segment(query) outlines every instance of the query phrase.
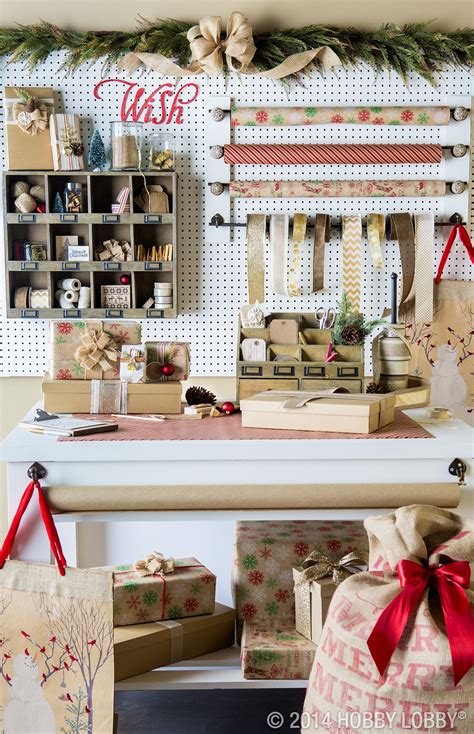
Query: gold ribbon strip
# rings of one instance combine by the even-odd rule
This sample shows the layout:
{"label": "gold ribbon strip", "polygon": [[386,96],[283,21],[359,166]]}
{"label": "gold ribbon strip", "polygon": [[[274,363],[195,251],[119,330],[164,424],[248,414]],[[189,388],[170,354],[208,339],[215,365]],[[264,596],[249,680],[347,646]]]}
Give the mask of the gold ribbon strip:
{"label": "gold ribbon strip", "polygon": [[150,554],[146,555],[144,559],[137,560],[134,564],[134,569],[140,577],[144,577],[154,575],[158,573],[166,574],[170,574],[174,573],[175,567],[175,560],[173,557],[165,558],[163,554],[152,550]]}
{"label": "gold ribbon strip", "polygon": [[381,247],[381,240],[383,240],[385,235],[385,215],[378,213],[367,214],[367,235],[372,257],[372,262],[375,268],[382,269],[384,265]]}
{"label": "gold ribbon strip", "polygon": [[415,253],[415,235],[413,227],[412,218],[409,213],[391,213],[391,225],[392,233],[398,241],[401,261],[402,273],[402,286],[399,291],[399,303],[398,314],[399,318],[406,314],[413,306],[414,295]]}
{"label": "gold ribbon strip", "polygon": [[266,225],[266,214],[247,214],[247,271],[248,303],[252,304],[256,302],[263,303],[265,299],[265,247]]}
{"label": "gold ribbon strip", "polygon": [[18,126],[25,132],[30,135],[36,135],[41,133],[48,128],[48,112],[46,107],[43,104],[32,112],[26,111],[26,105],[19,103],[13,104],[12,115]]}
{"label": "gold ribbon strip", "polygon": [[314,580],[321,579],[332,575],[333,584],[338,585],[351,575],[359,571],[358,566],[367,566],[368,562],[368,554],[363,551],[354,551],[345,555],[339,560],[335,562],[321,552],[315,550],[311,552],[302,564],[303,571],[295,585],[297,587],[310,583]]}
{"label": "gold ribbon strip", "polygon": [[256,51],[252,33],[252,28],[247,18],[239,12],[233,12],[228,18],[225,37],[221,38],[222,30],[222,18],[218,16],[206,16],[200,20],[199,24],[189,29],[187,37],[190,44],[191,62],[187,67],[182,67],[159,53],[149,53],[133,52],[126,54],[119,64],[119,68],[131,74],[143,64],[150,70],[155,71],[167,76],[175,76],[179,77],[201,73],[214,76],[223,71],[225,65],[231,70],[271,79],[280,79],[300,71],[312,62],[318,61],[322,69],[326,71],[341,63],[339,57],[329,47],[325,46],[291,55],[280,64],[272,69],[262,72],[257,71],[251,64]]}
{"label": "gold ribbon strip", "polygon": [[324,271],[325,245],[330,241],[330,217],[328,214],[316,214],[315,220],[314,233],[313,264],[313,292],[324,289]]}
{"label": "gold ribbon strip", "polygon": [[91,370],[98,366],[105,372],[115,366],[120,357],[120,352],[113,338],[102,330],[97,332],[93,330],[88,330],[81,338],[83,346],[78,348],[75,353],[75,357],[84,369],[87,380],[87,370]]}
{"label": "gold ribbon strip", "polygon": [[414,277],[415,285],[415,323],[432,322],[433,318],[434,284],[433,280],[434,258],[434,216],[432,212],[425,212],[415,215],[415,241],[416,245],[415,258],[415,273]]}
{"label": "gold ribbon strip", "polygon": [[288,253],[286,267],[286,286],[288,297],[298,297],[302,295],[302,272],[303,258],[302,251],[306,234],[308,216],[304,213],[295,213],[293,219],[293,229],[292,242],[290,246],[290,252]]}

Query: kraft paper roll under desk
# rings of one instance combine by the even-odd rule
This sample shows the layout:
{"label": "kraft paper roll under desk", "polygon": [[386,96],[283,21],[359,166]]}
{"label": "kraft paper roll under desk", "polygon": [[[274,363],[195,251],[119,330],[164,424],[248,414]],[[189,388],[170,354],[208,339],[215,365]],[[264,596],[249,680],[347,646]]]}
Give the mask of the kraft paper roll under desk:
{"label": "kraft paper roll under desk", "polygon": [[[230,587],[234,522],[239,519],[332,519],[362,519],[370,515],[383,514],[402,504],[421,503],[452,507],[467,517],[474,517],[471,459],[472,453],[472,428],[455,418],[449,422],[424,425],[433,438],[371,439],[228,440],[58,441],[56,437],[35,435],[21,428],[14,429],[2,444],[2,460],[7,463],[9,521],[14,513],[27,482],[27,469],[35,460],[48,470],[42,486],[50,488],[51,504],[67,507],[70,511],[54,515],[69,564],[90,566],[121,562],[139,557],[132,543],[140,542],[142,523],[153,521],[153,547],[179,556],[183,543],[211,567],[218,577],[218,600],[232,606]],[[306,681],[243,681],[237,647],[229,649],[119,682],[120,689],[253,687],[258,686],[306,686]],[[49,563],[49,545],[38,515],[37,503],[33,501],[27,511],[28,520],[20,529],[15,549],[16,557]],[[456,457],[467,463],[466,485],[461,487],[447,469]],[[407,410],[408,415],[423,424],[427,409]],[[74,511],[75,504],[83,509]]]}

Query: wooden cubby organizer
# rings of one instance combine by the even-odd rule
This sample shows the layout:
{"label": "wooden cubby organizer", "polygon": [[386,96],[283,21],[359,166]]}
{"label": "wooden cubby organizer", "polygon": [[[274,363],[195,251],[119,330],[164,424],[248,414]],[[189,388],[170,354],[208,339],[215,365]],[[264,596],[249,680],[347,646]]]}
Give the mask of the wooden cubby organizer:
{"label": "wooden cubby organizer", "polygon": [[[64,172],[10,171],[4,174],[5,256],[7,318],[157,318],[174,319],[178,314],[177,258],[178,254],[177,229],[177,174],[150,172]],[[87,309],[61,309],[56,301],[55,294],[58,281],[67,276],[77,277],[83,285],[91,288],[91,307]],[[46,213],[22,213],[15,211],[14,199],[11,192],[13,183],[24,180],[33,185],[44,185],[46,198]],[[133,200],[144,185],[144,176],[148,184],[161,184],[168,195],[170,214],[144,213]],[[100,306],[100,285],[119,284],[121,274],[131,275],[131,307],[124,309],[107,309]],[[94,245],[111,238],[128,241],[132,246],[133,262],[101,262],[94,259]],[[66,182],[80,182],[83,186],[83,213],[53,213],[54,200],[58,192],[62,197]],[[57,260],[56,236],[77,235],[79,245],[89,245],[89,260],[77,262]],[[13,298],[17,287],[48,288],[48,308],[15,308]],[[136,261],[136,249],[139,244],[146,246],[173,244],[172,261]],[[46,261],[16,260],[14,242],[22,240],[46,245],[47,257]],[[173,304],[166,308],[142,308],[146,301],[154,296],[154,282],[173,283]],[[111,214],[111,205],[124,185],[130,187],[130,213]]]}
{"label": "wooden cubby organizer", "polygon": [[[338,358],[328,363],[324,361],[327,349],[331,339],[331,330],[318,328],[314,313],[273,313],[266,316],[266,328],[243,328],[239,320],[237,355],[237,398],[242,399],[266,390],[303,391],[316,391],[339,387],[344,387],[352,393],[361,393],[364,388],[364,346],[334,345]],[[307,344],[274,344],[270,342],[270,333],[269,324],[274,319],[298,320],[299,330]],[[243,361],[241,345],[244,338],[264,339],[266,344],[266,361]],[[293,359],[286,361],[275,361],[276,356],[287,355]]]}

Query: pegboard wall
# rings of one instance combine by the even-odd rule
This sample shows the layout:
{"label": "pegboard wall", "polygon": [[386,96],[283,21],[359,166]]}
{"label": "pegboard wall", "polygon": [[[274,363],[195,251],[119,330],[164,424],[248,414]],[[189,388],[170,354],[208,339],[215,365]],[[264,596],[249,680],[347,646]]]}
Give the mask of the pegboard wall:
{"label": "pegboard wall", "polygon": [[[299,106],[344,105],[463,105],[470,108],[471,80],[468,71],[446,70],[434,88],[415,75],[406,87],[396,74],[383,73],[375,77],[371,69],[332,72],[323,77],[316,73],[299,85],[286,86],[252,77],[239,77],[234,74],[213,81],[200,76],[186,78],[200,86],[197,101],[184,108],[182,124],[166,125],[166,131],[175,133],[178,158],[179,316],[175,321],[146,320],[142,323],[144,338],[190,341],[193,376],[226,376],[235,374],[235,328],[238,308],[247,302],[245,228],[213,230],[207,226],[210,210],[206,189],[209,154],[206,141],[206,124],[209,120],[210,97],[230,97],[239,105]],[[82,136],[86,149],[93,129],[98,128],[108,145],[110,121],[118,119],[123,92],[119,85],[104,86],[101,100],[94,99],[93,88],[102,79],[100,64],[67,77],[60,70],[62,55],[55,54],[29,74],[21,64],[5,64],[2,74],[5,86],[50,86],[55,90],[56,110],[80,114]],[[470,118],[463,122],[451,122],[448,127],[319,126],[275,128],[244,128],[235,133],[235,142],[274,142],[413,143],[470,144]],[[334,218],[346,213],[433,211],[437,219],[445,221],[455,211],[468,215],[468,194],[429,199],[239,199],[230,210],[231,221],[245,222],[247,212],[305,212],[312,216],[318,211],[332,214]],[[236,166],[232,175],[236,179],[385,178],[469,180],[469,156],[459,159],[446,158],[441,165],[332,166]],[[0,376],[41,376],[47,365],[48,322],[6,319],[4,297],[0,309]],[[320,305],[335,305],[341,291],[341,257],[340,234],[334,230],[326,254],[326,290],[292,300],[272,295],[267,281],[266,302],[269,310],[313,310]],[[378,316],[388,302],[389,272],[401,270],[395,242],[383,244],[385,270],[375,271],[367,255],[367,241],[363,241],[364,260],[362,307],[367,314]],[[445,277],[469,280],[468,262],[458,245],[447,265]],[[149,94],[159,83],[176,81],[138,73],[128,77],[114,71],[106,76],[137,81]],[[3,123],[0,144],[2,168],[7,168]],[[436,265],[442,252],[443,230],[437,230]],[[155,124],[145,124],[145,133],[165,131]],[[219,211],[219,197],[215,197],[212,214]]]}

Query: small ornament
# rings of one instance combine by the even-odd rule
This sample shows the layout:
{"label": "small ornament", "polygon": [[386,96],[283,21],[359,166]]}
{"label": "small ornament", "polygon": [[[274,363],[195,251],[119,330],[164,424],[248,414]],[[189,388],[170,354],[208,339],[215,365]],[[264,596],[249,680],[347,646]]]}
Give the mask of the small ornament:
{"label": "small ornament", "polygon": [[93,134],[91,139],[88,158],[89,167],[94,170],[92,171],[99,172],[106,167],[107,161],[104,144],[100,132],[96,129]]}
{"label": "small ornament", "polygon": [[211,110],[210,114],[213,121],[219,122],[223,120],[225,116],[225,111],[218,107],[216,107]]}
{"label": "small ornament", "polygon": [[219,159],[223,157],[224,153],[224,149],[223,146],[219,145],[213,145],[215,146],[211,146],[210,151],[211,158],[215,159]]}
{"label": "small ornament", "polygon": [[450,188],[452,193],[455,194],[461,194],[465,191],[466,187],[466,183],[462,181],[456,181],[451,183]]}
{"label": "small ornament", "polygon": [[75,155],[79,157],[83,154],[84,148],[79,138],[77,130],[67,123],[62,131],[60,131],[60,139],[59,139],[61,154],[65,156],[70,156]]}
{"label": "small ornament", "polygon": [[120,283],[124,285],[129,285],[131,282],[131,276],[128,274],[124,274],[120,276]]}
{"label": "small ornament", "polygon": [[46,207],[44,203],[40,203],[36,208],[36,212],[41,213],[41,214],[46,213]]}
{"label": "small ornament", "polygon": [[248,305],[240,309],[241,324],[243,328],[265,328],[265,319],[264,312],[257,300],[254,304]]}
{"label": "small ornament", "polygon": [[170,376],[174,373],[175,369],[174,365],[170,363],[164,363],[162,367],[162,373],[165,377]]}
{"label": "small ornament", "polygon": [[372,381],[367,385],[366,389],[366,393],[369,394],[382,394],[385,392],[384,391],[382,387],[378,382]]}
{"label": "small ornament", "polygon": [[64,213],[65,210],[61,196],[59,192],[57,192],[54,199],[53,208],[53,213]]}
{"label": "small ornament", "polygon": [[212,182],[210,186],[210,191],[212,194],[217,196],[222,194],[224,191],[224,184],[220,182]]}
{"label": "small ornament", "polygon": [[466,145],[462,144],[455,144],[452,148],[452,153],[453,157],[458,158],[464,157],[466,154],[468,149]]}
{"label": "small ornament", "polygon": [[235,412],[235,404],[230,401],[224,401],[221,406],[221,410],[227,415],[229,415]]}
{"label": "small ornament", "polygon": [[192,386],[186,391],[185,396],[186,401],[189,406],[194,405],[205,403],[213,405],[216,403],[216,397],[213,393],[202,387],[196,386]]}
{"label": "small ornament", "polygon": [[469,115],[469,110],[463,106],[459,106],[454,109],[452,115],[454,120],[457,121],[462,121],[466,119]]}

